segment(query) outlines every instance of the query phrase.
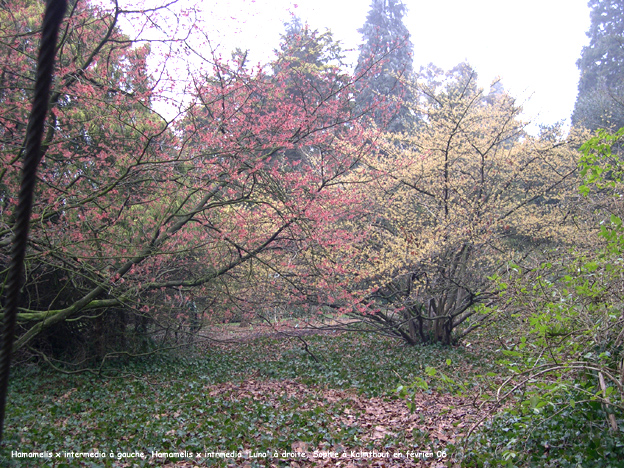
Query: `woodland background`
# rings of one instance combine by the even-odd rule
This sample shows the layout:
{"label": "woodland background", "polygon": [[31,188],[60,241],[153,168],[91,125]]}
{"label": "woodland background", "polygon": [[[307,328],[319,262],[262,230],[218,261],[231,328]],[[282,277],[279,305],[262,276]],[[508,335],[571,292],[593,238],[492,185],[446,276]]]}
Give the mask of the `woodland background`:
{"label": "woodland background", "polygon": [[[530,132],[517,102],[497,80],[486,90],[477,85],[477,71],[465,62],[447,71],[433,65],[414,71],[409,32],[402,23],[406,8],[400,0],[373,0],[362,34],[357,65],[349,64],[330,32],[313,30],[296,16],[286,26],[270,63],[251,65],[243,49],[221,58],[194,21],[194,10],[176,2],[155,7],[74,1],[62,26],[26,263],[26,280],[18,321],[16,389],[47,378],[106,379],[118,372],[127,388],[146,383],[131,378],[158,362],[167,388],[194,365],[226,383],[235,378],[212,365],[240,351],[205,345],[233,324],[250,327],[264,325],[295,340],[306,360],[307,386],[332,386],[315,365],[345,369],[338,385],[353,388],[358,365],[335,358],[355,353],[390,365],[404,377],[377,388],[365,377],[364,394],[392,394],[413,413],[424,393],[475,399],[488,416],[444,441],[457,466],[531,466],[621,466],[624,374],[623,263],[621,130],[624,125],[624,3],[620,0],[591,0],[590,42],[577,62],[582,75],[570,130],[557,125]],[[20,169],[33,85],[43,3],[33,0],[13,0],[0,3],[0,268],[6,277]],[[34,449],[59,445],[58,427],[37,433],[28,421],[34,401],[16,400],[5,447],[28,444]],[[62,425],[82,424],[87,402],[102,397],[70,396],[86,383],[77,379],[53,398],[75,408]],[[338,444],[344,434],[327,442],[317,428],[278,443]],[[275,352],[280,363],[280,343],[253,342],[254,366]],[[258,438],[245,439],[237,429],[230,435],[244,449],[254,449]],[[334,341],[322,341],[326,330],[352,332]],[[281,367],[264,377],[284,380],[295,378]],[[417,438],[412,431],[409,444],[434,444],[431,436]],[[323,333],[309,340],[290,325]],[[186,428],[170,448],[190,438]],[[101,435],[108,441],[122,437],[115,431]],[[179,421],[180,413],[163,410],[163,415]],[[84,443],[78,430],[69,445]],[[471,349],[478,364],[464,362]],[[121,28],[121,20],[133,25],[132,32]],[[374,344],[390,353],[380,358]],[[144,447],[156,442],[132,441]]]}

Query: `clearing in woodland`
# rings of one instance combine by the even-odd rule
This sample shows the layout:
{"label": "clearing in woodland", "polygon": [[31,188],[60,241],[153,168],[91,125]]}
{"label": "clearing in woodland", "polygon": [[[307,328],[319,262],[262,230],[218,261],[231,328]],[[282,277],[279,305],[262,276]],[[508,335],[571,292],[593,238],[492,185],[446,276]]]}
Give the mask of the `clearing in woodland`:
{"label": "clearing in woodland", "polygon": [[[486,394],[482,381],[469,383],[466,376],[497,371],[491,352],[475,344],[455,348],[408,346],[381,335],[327,328],[253,326],[242,328],[225,325],[197,345],[196,351],[181,350],[174,356],[151,356],[119,366],[111,364],[90,373],[62,374],[30,365],[17,370],[13,381],[5,442],[0,457],[7,466],[28,466],[34,453],[47,454],[53,458],[36,458],[37,466],[175,466],[179,467],[212,466],[278,467],[331,466],[460,466],[454,461],[461,448],[461,437],[492,408],[484,403]],[[421,387],[407,398],[398,388],[409,388],[416,381]]]}

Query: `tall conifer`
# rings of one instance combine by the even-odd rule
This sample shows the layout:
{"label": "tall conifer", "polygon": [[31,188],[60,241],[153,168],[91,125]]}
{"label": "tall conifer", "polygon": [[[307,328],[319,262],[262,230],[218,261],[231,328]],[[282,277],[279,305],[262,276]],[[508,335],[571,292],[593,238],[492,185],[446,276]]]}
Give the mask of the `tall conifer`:
{"label": "tall conifer", "polygon": [[388,130],[396,132],[404,129],[410,119],[409,109],[401,103],[410,98],[408,89],[403,81],[413,73],[413,46],[410,39],[410,34],[403,21],[407,9],[401,0],[373,0],[365,23],[359,31],[363,37],[363,42],[359,47],[360,52],[356,72],[364,73],[370,69],[374,73],[369,73],[367,78],[360,83],[360,90],[356,100],[358,109],[364,112],[375,104],[384,103],[389,104],[375,110],[372,115],[377,124],[387,126]]}
{"label": "tall conifer", "polygon": [[577,65],[581,72],[578,89],[578,93],[572,117],[572,124],[581,125],[593,130],[600,128],[616,129],[624,126],[624,0],[590,0],[588,4],[591,9],[591,24],[587,35],[590,39],[589,45],[584,47]]}

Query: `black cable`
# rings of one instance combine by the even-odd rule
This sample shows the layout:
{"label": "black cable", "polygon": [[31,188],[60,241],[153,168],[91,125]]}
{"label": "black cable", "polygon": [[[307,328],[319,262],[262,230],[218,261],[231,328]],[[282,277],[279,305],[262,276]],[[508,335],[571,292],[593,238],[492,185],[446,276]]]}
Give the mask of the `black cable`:
{"label": "black cable", "polygon": [[8,275],[6,304],[4,310],[4,317],[0,347],[0,443],[2,439],[12,351],[19,299],[24,275],[24,262],[38,166],[41,158],[41,147],[53,73],[58,32],[65,13],[67,4],[67,0],[48,0],[43,22],[42,34],[37,66],[34,98],[26,133],[25,155],[22,168],[21,184],[18,199],[18,204],[15,214],[15,223],[10,265]]}

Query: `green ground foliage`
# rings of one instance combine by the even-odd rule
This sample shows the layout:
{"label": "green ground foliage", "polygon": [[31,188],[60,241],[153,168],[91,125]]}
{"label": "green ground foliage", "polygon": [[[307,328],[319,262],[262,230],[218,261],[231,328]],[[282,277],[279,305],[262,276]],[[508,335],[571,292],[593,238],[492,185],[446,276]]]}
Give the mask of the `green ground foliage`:
{"label": "green ground foliage", "polygon": [[[426,367],[446,368],[452,378],[459,380],[467,369],[474,371],[476,354],[463,348],[405,346],[388,338],[361,333],[307,336],[308,353],[299,339],[262,338],[236,345],[203,347],[202,352],[145,358],[120,367],[110,366],[95,374],[64,375],[38,366],[27,366],[15,370],[9,401],[5,444],[0,453],[2,466],[28,466],[11,455],[12,449],[24,452],[61,451],[118,453],[186,450],[196,452],[217,451],[291,451],[293,442],[300,441],[312,448],[337,450],[354,448],[414,450],[428,441],[427,434],[396,427],[387,435],[370,442],[359,438],[365,429],[357,424],[365,405],[356,404],[358,397],[390,402],[410,414],[395,389],[427,376]],[[122,466],[115,459],[97,460],[92,463],[68,459],[56,460],[39,466]],[[241,391],[250,381],[265,383],[257,393]],[[154,466],[155,460],[135,461],[131,466]],[[436,383],[432,381],[426,393],[436,392]],[[207,466],[220,465],[215,460],[203,460]],[[345,413],[351,414],[353,423],[345,424]],[[252,466],[264,466],[264,462],[253,461]]]}

